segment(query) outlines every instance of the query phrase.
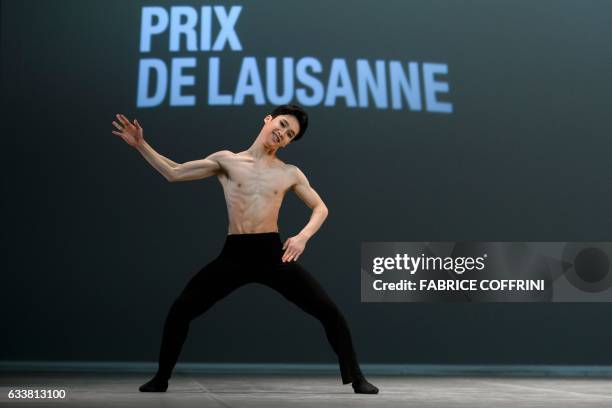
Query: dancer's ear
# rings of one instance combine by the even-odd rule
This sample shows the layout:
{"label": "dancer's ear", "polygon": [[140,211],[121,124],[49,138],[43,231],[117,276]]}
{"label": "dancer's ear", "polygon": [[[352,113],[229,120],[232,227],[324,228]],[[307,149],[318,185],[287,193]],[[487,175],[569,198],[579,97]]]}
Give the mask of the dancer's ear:
{"label": "dancer's ear", "polygon": [[268,123],[273,119],[271,115],[269,114],[264,117],[264,124],[267,124]]}

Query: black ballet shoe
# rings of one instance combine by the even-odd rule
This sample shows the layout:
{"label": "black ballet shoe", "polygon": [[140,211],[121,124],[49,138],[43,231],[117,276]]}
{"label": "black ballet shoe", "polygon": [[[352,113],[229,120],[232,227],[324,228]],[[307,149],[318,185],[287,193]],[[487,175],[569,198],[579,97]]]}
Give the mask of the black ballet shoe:
{"label": "black ballet shoe", "polygon": [[139,391],[142,392],[166,392],[166,391],[168,387],[168,382],[154,377],[154,378],[139,387]]}
{"label": "black ballet shoe", "polygon": [[377,394],[380,390],[375,386],[370,383],[364,378],[360,378],[352,382],[352,386],[354,390],[355,393],[366,394]]}

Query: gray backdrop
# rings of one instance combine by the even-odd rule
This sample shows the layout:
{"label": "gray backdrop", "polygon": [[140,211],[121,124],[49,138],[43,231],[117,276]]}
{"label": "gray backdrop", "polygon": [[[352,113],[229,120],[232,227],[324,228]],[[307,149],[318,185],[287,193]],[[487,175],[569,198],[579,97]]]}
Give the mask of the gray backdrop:
{"label": "gray backdrop", "polygon": [[[447,62],[453,114],[317,106],[309,110],[312,125],[303,140],[283,151],[280,158],[302,168],[331,211],[328,219],[299,261],[319,279],[345,313],[362,363],[519,363],[610,364],[611,304],[360,304],[360,242],[369,241],[479,240],[486,241],[610,241],[612,182],[610,127],[612,3],[603,1],[446,1],[320,2],[276,1],[245,3],[237,28],[245,49],[241,56],[315,56],[327,62],[333,57]],[[222,191],[215,178],[170,185],[132,149],[111,133],[115,112],[138,118],[151,146],[176,161],[195,160],[220,149],[243,150],[251,144],[271,106],[256,106],[250,98],[242,107],[168,107],[137,109],[135,103],[141,5],[170,5],[166,2],[80,1],[2,1],[2,122],[3,200],[2,335],[1,360],[149,361],[156,360],[162,327],[169,306],[192,275],[220,252],[227,227]],[[335,362],[319,323],[267,288],[252,285],[240,289],[193,323],[180,361],[201,362]],[[294,195],[288,195],[278,220],[283,239],[297,233],[308,220],[309,210]]]}

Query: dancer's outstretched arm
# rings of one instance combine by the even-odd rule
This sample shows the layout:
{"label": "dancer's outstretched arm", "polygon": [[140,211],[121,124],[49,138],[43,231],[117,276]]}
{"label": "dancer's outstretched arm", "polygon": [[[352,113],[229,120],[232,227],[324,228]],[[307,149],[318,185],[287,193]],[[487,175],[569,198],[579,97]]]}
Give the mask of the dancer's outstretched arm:
{"label": "dancer's outstretched arm", "polygon": [[120,123],[112,122],[119,131],[113,131],[112,133],[118,135],[128,144],[138,150],[147,161],[161,174],[170,182],[184,181],[202,179],[219,173],[222,169],[218,159],[232,153],[228,151],[222,151],[216,152],[203,159],[199,160],[191,161],[180,164],[169,159],[156,152],[144,139],[143,134],[143,129],[136,119],[132,124],[122,113],[116,115]]}

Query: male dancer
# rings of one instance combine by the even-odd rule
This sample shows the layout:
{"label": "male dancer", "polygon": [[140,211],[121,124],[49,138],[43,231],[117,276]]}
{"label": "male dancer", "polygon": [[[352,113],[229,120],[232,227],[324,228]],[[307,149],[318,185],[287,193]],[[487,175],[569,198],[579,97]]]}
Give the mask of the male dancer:
{"label": "male dancer", "polygon": [[[332,300],[312,275],[296,262],[304,250],[307,242],[321,226],[328,214],[327,208],[302,172],[295,166],[286,164],[277,157],[277,151],[302,137],[308,127],[308,116],[300,106],[283,104],[264,117],[264,125],[254,142],[247,150],[237,153],[225,150],[214,153],[203,159],[179,164],[157,153],[143,138],[143,129],[136,119],[132,123],[122,114],[116,115],[119,122],[111,122],[119,131],[111,131],[138,150],[147,161],[170,182],[201,179],[215,175],[222,185],[229,215],[229,232],[220,255],[201,269],[189,282],[171,307],[164,325],[158,371],[153,378],[138,389],[144,392],[164,392],[185,340],[191,320],[207,311],[211,306],[234,290],[248,283],[256,282],[272,288],[321,322],[331,345],[338,357],[343,385],[351,382],[355,393],[376,394],[379,389],[366,380],[359,367],[346,320]],[[310,220],[301,232],[281,243],[277,223],[279,210],[285,193],[291,190],[313,210]]]}

